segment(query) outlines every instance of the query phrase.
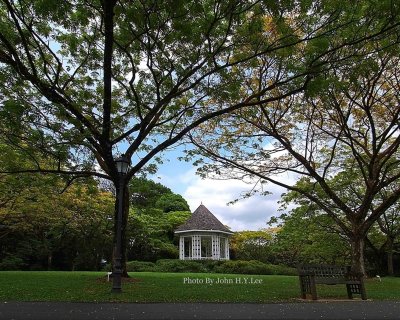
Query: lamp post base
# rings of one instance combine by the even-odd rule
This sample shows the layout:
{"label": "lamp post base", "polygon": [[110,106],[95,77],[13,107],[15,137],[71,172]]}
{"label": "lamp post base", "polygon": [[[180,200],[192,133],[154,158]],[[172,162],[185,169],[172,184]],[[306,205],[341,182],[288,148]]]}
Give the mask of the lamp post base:
{"label": "lamp post base", "polygon": [[120,293],[122,292],[121,279],[122,272],[118,272],[118,271],[113,273],[113,284],[111,292],[114,293]]}

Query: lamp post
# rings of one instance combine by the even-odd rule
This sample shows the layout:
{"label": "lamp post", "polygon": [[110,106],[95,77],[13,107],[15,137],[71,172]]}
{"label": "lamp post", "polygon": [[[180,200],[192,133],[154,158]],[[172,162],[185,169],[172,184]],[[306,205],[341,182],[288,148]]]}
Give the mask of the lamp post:
{"label": "lamp post", "polygon": [[123,214],[124,194],[125,176],[129,168],[130,163],[129,159],[123,156],[116,159],[115,160],[116,167],[119,175],[119,180],[118,178],[119,186],[117,195],[118,203],[117,221],[116,240],[116,246],[114,255],[113,268],[113,280],[112,293],[118,293],[122,292],[121,282],[122,270],[122,266],[121,262],[122,258],[122,224]]}

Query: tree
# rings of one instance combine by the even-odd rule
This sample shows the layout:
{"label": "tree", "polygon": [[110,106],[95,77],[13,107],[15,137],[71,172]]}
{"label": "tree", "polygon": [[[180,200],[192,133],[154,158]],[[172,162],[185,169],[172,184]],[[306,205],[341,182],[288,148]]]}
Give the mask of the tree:
{"label": "tree", "polygon": [[137,209],[141,209],[154,208],[155,203],[157,202],[160,197],[166,194],[173,194],[171,190],[159,183],[147,179],[143,177],[133,177],[129,183],[129,189],[131,200],[131,205]]}
{"label": "tree", "polygon": [[[340,67],[323,75],[303,93],[279,101],[274,104],[260,104],[258,109],[242,109],[225,121],[226,129],[223,133],[205,129],[191,139],[199,150],[216,162],[204,166],[201,173],[241,179],[246,178],[259,183],[254,190],[264,192],[264,182],[271,182],[296,192],[314,203],[330,217],[351,242],[353,271],[365,274],[363,250],[365,238],[370,228],[400,197],[399,178],[399,150],[400,138],[398,134],[400,120],[399,95],[397,88],[400,84],[399,80],[398,39],[391,37],[374,41],[361,48],[359,52]],[[283,172],[290,172],[292,176],[303,177],[303,183],[292,185],[281,179]]]}
{"label": "tree", "polygon": [[[64,181],[58,177],[42,175],[23,175],[7,175],[0,178],[0,201],[2,205],[0,209],[0,270],[20,269],[37,270],[96,270],[100,268],[102,259],[111,260],[112,221],[113,202],[111,193],[100,189],[97,183],[92,179],[77,181],[66,190]],[[144,208],[142,201],[139,207],[133,202],[129,218],[127,255],[128,259],[155,261],[164,258],[174,258],[178,256],[178,251],[174,241],[174,230],[190,216],[190,212],[166,212],[156,206],[158,201],[165,195],[182,200],[187,205],[183,198],[160,184],[144,179],[133,179],[132,182],[140,180],[141,199],[152,199]],[[158,193],[151,186],[166,193]]]}
{"label": "tree", "polygon": [[131,206],[127,228],[127,237],[128,241],[127,252],[127,259],[134,260],[155,261],[159,259],[171,258],[175,258],[179,256],[176,244],[174,242],[174,232],[177,227],[186,221],[190,214],[190,210],[186,201],[181,195],[173,193],[170,189],[160,184],[142,177],[139,178],[135,177],[128,183],[131,191]]}
{"label": "tree", "polygon": [[332,218],[323,211],[315,204],[305,197],[296,192],[292,191],[282,195],[280,202],[281,206],[280,210],[285,212],[278,217],[272,217],[268,224],[278,224],[278,230],[273,248],[274,255],[276,256],[277,262],[296,267],[299,264],[308,264],[312,263],[321,264],[347,264],[351,262],[351,251],[349,247],[349,241],[337,226]]}
{"label": "tree", "polygon": [[374,268],[373,270],[378,274],[384,274],[393,275],[395,272],[396,258],[398,259],[400,232],[399,200],[394,205],[387,209],[385,212],[370,229],[366,239],[366,256],[367,260],[372,262]]}
{"label": "tree", "polygon": [[173,211],[190,211],[190,209],[186,201],[181,195],[173,194],[165,194],[158,199],[155,206],[163,210],[163,212],[167,213]]}
{"label": "tree", "polygon": [[271,245],[273,242],[274,230],[260,230],[258,231],[246,231],[236,232],[232,237],[230,241],[231,245],[232,255],[235,259],[242,260],[256,260],[264,262],[271,262]]}
{"label": "tree", "polygon": [[[2,140],[11,145],[24,157],[31,159],[26,167],[2,172],[6,173],[37,172],[69,175],[70,180],[91,175],[111,180],[117,192],[124,193],[122,231],[123,238],[128,216],[128,181],[140,171],[155,170],[152,162],[166,149],[179,141],[191,130],[209,120],[240,108],[273,101],[301,90],[327,61],[335,59],[335,52],[391,31],[397,26],[395,19],[373,25],[376,31],[355,33],[339,42],[334,47],[316,46],[315,40],[324,39],[342,28],[347,30],[349,23],[371,23],[354,14],[358,8],[330,2],[291,1],[280,3],[268,1],[167,1],[83,0],[63,1],[49,0],[25,1],[1,0],[0,5],[0,58],[1,106],[3,110],[19,110],[20,127],[0,132]],[[114,159],[122,152],[134,162],[125,178],[118,174]],[[263,80],[255,90],[241,91],[241,84],[247,81],[248,75],[261,71]],[[293,59],[292,53],[308,52],[313,59]],[[45,167],[35,160],[38,153],[49,158]],[[260,62],[265,65],[260,71]],[[117,227],[117,212],[114,220]]]}
{"label": "tree", "polygon": [[174,243],[174,232],[177,227],[185,222],[191,214],[189,211],[173,211],[166,213],[159,209],[154,208],[136,212],[132,207],[129,219],[127,230],[129,242],[127,250],[128,259],[150,261],[155,261],[159,259],[174,258],[178,258],[179,254],[176,243]]}
{"label": "tree", "polygon": [[[399,242],[400,234],[400,218],[399,209],[400,201],[397,201],[392,207],[388,208],[382,216],[376,221],[380,231],[385,235],[385,241],[383,242],[382,247],[385,251],[387,256],[387,272],[390,276],[394,274],[394,255],[396,246]],[[386,193],[383,197],[387,197]]]}
{"label": "tree", "polygon": [[[0,251],[0,269],[22,269],[41,270],[45,269],[68,270],[95,270],[100,269],[102,259],[111,257],[112,223],[113,201],[112,194],[98,190],[94,180],[84,183],[76,183],[64,191],[65,184],[60,178],[47,176],[23,176],[7,176],[0,180],[0,198],[9,200],[0,208],[0,236],[1,240]],[[10,193],[7,187],[11,183],[19,192]]]}
{"label": "tree", "polygon": [[142,177],[133,177],[129,183],[129,188],[131,196],[131,205],[138,210],[143,210],[157,208],[161,209],[165,212],[176,211],[191,211],[185,199],[181,195],[173,193],[170,189],[160,184]]}

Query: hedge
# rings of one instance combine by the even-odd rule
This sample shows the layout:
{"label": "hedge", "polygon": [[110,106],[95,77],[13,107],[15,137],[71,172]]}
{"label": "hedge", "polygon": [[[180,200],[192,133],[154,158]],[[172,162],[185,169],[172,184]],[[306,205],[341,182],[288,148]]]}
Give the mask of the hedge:
{"label": "hedge", "polygon": [[156,262],[132,261],[127,262],[127,272],[159,272],[208,273],[242,274],[277,275],[297,275],[296,269],[285,266],[269,264],[254,260],[249,261],[237,260],[220,261],[210,260],[196,260],[161,259]]}

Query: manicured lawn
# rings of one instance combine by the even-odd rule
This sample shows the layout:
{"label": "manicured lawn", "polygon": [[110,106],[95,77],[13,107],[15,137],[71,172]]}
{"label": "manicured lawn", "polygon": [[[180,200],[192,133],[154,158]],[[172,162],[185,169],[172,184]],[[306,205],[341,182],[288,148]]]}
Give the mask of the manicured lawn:
{"label": "manicured lawn", "polygon": [[[0,301],[70,301],[103,302],[107,301],[136,302],[266,302],[299,301],[299,293],[298,278],[294,276],[279,276],[267,275],[261,276],[209,274],[159,273],[130,273],[132,278],[127,282],[123,282],[123,294],[114,294],[110,293],[111,283],[106,281],[105,272],[0,272]],[[367,280],[366,286],[369,299],[400,299],[400,278],[388,277],[379,282],[373,279]],[[335,286],[318,286],[318,292],[321,299],[347,299],[345,285],[337,285]]]}

